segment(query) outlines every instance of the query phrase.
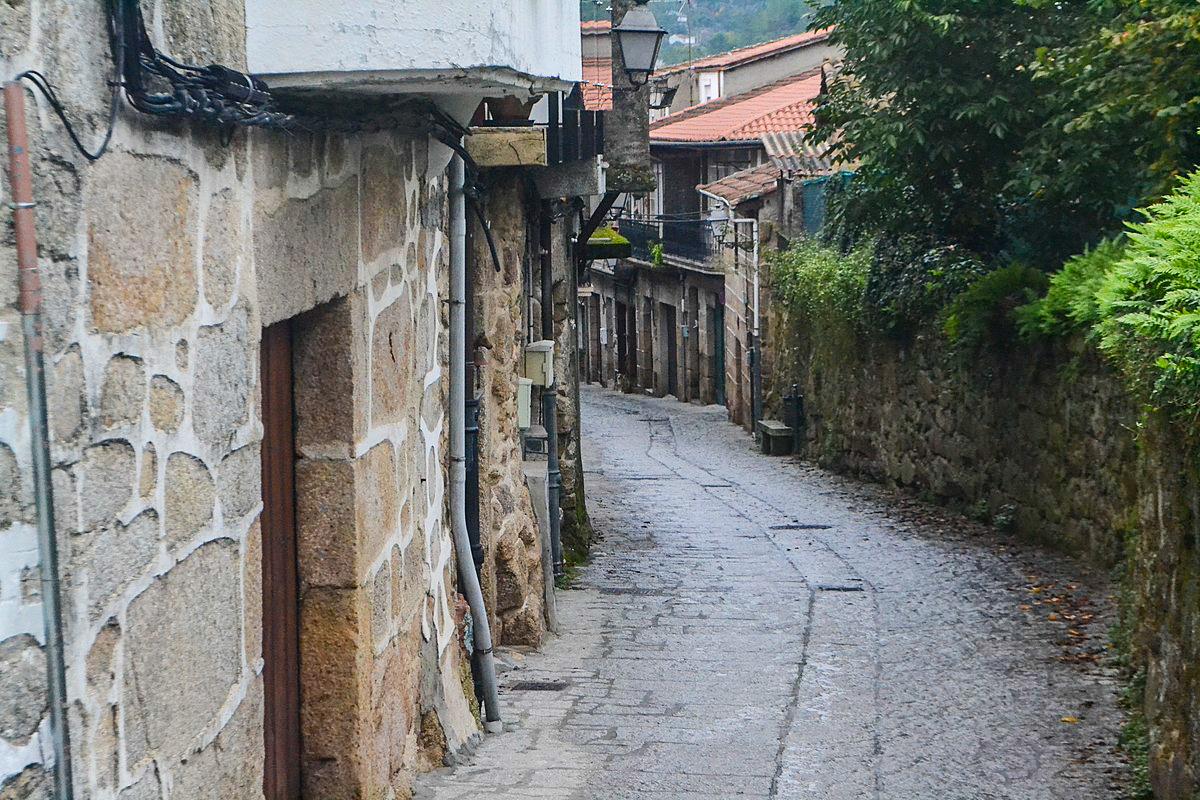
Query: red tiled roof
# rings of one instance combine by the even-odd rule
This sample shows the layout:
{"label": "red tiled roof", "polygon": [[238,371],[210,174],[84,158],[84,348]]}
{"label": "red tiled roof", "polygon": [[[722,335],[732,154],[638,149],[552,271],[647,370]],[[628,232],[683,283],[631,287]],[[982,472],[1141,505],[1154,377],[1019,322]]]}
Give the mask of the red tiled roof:
{"label": "red tiled roof", "polygon": [[698,190],[717,196],[735,206],[744,202],[773,192],[777,188],[780,171],[774,164],[769,163],[735,173],[715,182],[698,186]]}
{"label": "red tiled roof", "polygon": [[711,142],[756,140],[766,133],[803,130],[812,120],[813,105],[821,86],[821,72],[819,68],[768,85],[747,93],[688,108],[657,121],[651,125],[650,142]]}
{"label": "red tiled roof", "polygon": [[582,68],[583,79],[580,84],[585,109],[589,111],[610,111],[613,106],[612,83],[612,58],[584,58]]}
{"label": "red tiled roof", "polygon": [[611,20],[601,19],[599,20],[583,21],[581,24],[581,31],[585,34],[595,34],[606,33],[611,30]]}
{"label": "red tiled roof", "polygon": [[763,43],[753,45],[675,65],[656,71],[655,75],[667,75],[689,70],[696,71],[720,71],[787,52],[824,41],[832,34],[832,27],[815,31],[806,32]]}
{"label": "red tiled roof", "polygon": [[762,142],[773,165],[790,177],[832,175],[836,169],[829,153],[829,145],[825,143],[818,145],[810,143],[803,132],[795,131],[770,132],[763,135]]}

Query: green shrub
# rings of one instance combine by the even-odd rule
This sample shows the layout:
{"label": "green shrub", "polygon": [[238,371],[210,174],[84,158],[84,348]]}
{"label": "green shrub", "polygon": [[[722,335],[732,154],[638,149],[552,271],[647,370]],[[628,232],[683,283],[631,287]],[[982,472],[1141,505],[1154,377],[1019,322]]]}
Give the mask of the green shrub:
{"label": "green shrub", "polygon": [[930,321],[938,318],[948,303],[988,272],[987,268],[975,254],[958,245],[935,245],[920,237],[913,236],[879,241],[874,253],[865,294],[867,311],[872,327],[890,335],[903,337],[921,329]]}
{"label": "green shrub", "polygon": [[1124,254],[1126,245],[1123,239],[1103,241],[1097,246],[1067,260],[1060,270],[1050,277],[1048,290],[1045,296],[1016,310],[1018,326],[1022,334],[1031,338],[1039,336],[1063,336],[1079,331],[1090,332],[1099,321],[1101,316],[1097,292]]}
{"label": "green shrub", "polygon": [[1126,374],[1135,392],[1174,415],[1195,424],[1200,394],[1200,171],[1184,178],[1176,190],[1163,201],[1142,211],[1145,221],[1129,226],[1127,250],[1098,290],[1100,347]]}
{"label": "green shrub", "polygon": [[769,255],[773,296],[789,310],[805,317],[814,330],[823,330],[831,327],[860,326],[863,318],[864,294],[871,259],[872,245],[866,244],[843,254],[837,248],[822,244],[812,239],[803,239],[789,250]]}
{"label": "green shrub", "polygon": [[1015,264],[988,273],[955,298],[948,308],[944,321],[944,331],[948,339],[963,352],[974,352],[987,345],[1006,346],[1018,338],[1015,315],[1016,309],[1032,302],[1041,296],[1047,285],[1046,275],[1039,270],[1020,264]]}
{"label": "green shrub", "polygon": [[662,267],[664,263],[664,245],[660,242],[655,242],[650,245],[649,249],[652,265],[656,267]]}

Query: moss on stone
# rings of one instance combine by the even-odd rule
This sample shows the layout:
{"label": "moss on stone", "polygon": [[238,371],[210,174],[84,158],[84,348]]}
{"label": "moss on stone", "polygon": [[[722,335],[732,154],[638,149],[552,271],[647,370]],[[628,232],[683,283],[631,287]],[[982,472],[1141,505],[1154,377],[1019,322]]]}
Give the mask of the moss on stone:
{"label": "moss on stone", "polygon": [[616,191],[633,194],[643,194],[652,192],[658,187],[652,168],[639,164],[624,164],[614,163],[609,166],[606,175],[606,185],[609,191]]}

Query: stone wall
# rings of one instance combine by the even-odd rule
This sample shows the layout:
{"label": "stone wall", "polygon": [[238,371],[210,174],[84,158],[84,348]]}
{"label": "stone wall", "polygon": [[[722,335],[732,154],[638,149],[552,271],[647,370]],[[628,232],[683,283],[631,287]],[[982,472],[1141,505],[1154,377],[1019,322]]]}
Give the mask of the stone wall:
{"label": "stone wall", "polygon": [[1112,564],[1121,557],[1121,539],[1136,492],[1134,430],[1138,411],[1121,390],[1120,381],[1083,350],[1078,355],[1051,347],[1014,354],[992,352],[966,362],[947,353],[938,334],[923,336],[910,343],[861,339],[842,343],[825,355],[835,337],[823,332],[819,342],[777,316],[776,369],[768,391],[767,416],[781,418],[780,399],[796,381],[804,394],[808,421],[808,454],[825,466],[894,483],[958,507],[992,515],[1011,515],[1018,531]]}
{"label": "stone wall", "polygon": [[[295,349],[305,795],[312,797],[406,797],[412,771],[433,766],[477,734],[472,712],[445,505],[445,260],[445,183],[422,138],[390,133],[319,136],[237,132],[227,148],[214,131],[151,121],[123,109],[110,153],[92,166],[73,153],[58,122],[43,108],[31,116],[41,262],[46,286],[46,342],[57,522],[63,566],[70,711],[78,796],[98,798],[257,797],[262,785],[263,739],[259,339],[265,325],[290,318]],[[0,245],[0,717],[0,798],[37,798],[49,791],[43,763],[49,750],[27,423],[11,227],[6,218]],[[106,110],[109,67],[102,4],[20,0],[0,5],[0,68],[41,67],[54,82],[87,141],[95,140]],[[240,2],[143,3],[159,44],[176,55],[241,64]]]}
{"label": "stone wall", "polygon": [[487,213],[499,251],[502,269],[496,270],[478,223],[473,223],[473,266],[477,377],[477,395],[481,398],[480,441],[480,529],[485,552],[483,586],[493,620],[493,640],[505,645],[539,646],[546,631],[541,534],[525,481],[517,416],[517,377],[522,374],[526,337],[527,296],[524,288],[529,245],[530,218],[538,213],[536,202],[528,206],[522,194],[523,182],[518,171],[501,171],[488,174]]}
{"label": "stone wall", "polygon": [[773,311],[775,377],[767,386],[768,416],[782,416],[779,399],[794,381],[804,394],[808,421],[804,455],[828,467],[896,485],[1008,527],[1024,536],[1107,565],[1123,565],[1125,625],[1130,633],[1132,665],[1146,675],[1145,712],[1151,731],[1151,775],[1159,796],[1171,800],[1191,800],[1200,785],[1200,605],[1200,486],[1196,458],[1160,420],[1145,420],[1119,380],[1083,341],[988,352],[968,359],[948,352],[940,335],[932,333],[904,343],[855,335],[848,331],[812,331],[777,308]]}
{"label": "stone wall", "polygon": [[[561,512],[561,538],[567,558],[576,561],[586,557],[591,545],[592,535],[586,504],[583,460],[580,444],[581,415],[580,400],[580,362],[578,350],[579,328],[577,294],[578,278],[574,256],[574,238],[577,228],[571,214],[553,224],[551,236],[553,287],[558,436],[561,482],[560,506]],[[532,276],[533,286],[540,286],[540,266]],[[534,304],[536,322],[540,325],[540,305]]]}
{"label": "stone wall", "polygon": [[1134,663],[1145,671],[1146,685],[1143,707],[1151,729],[1151,779],[1158,797],[1168,800],[1194,800],[1200,793],[1200,566],[1200,469],[1194,446],[1186,448],[1184,439],[1160,420],[1151,419],[1142,429],[1137,467],[1137,536],[1134,540],[1126,597]]}
{"label": "stone wall", "polygon": [[[725,403],[731,421],[749,430],[752,421],[751,358],[753,323],[753,288],[754,268],[749,254],[739,247],[730,247],[723,251],[721,257],[725,272],[724,303],[725,344]],[[737,228],[740,235],[747,226],[742,225]],[[759,309],[766,309],[765,303]]]}

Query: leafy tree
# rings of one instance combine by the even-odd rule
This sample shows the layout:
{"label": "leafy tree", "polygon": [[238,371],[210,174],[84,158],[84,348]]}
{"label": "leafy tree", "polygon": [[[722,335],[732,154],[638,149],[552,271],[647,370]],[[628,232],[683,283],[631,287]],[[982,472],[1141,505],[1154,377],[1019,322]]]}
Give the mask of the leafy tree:
{"label": "leafy tree", "polygon": [[[1193,0],[1091,0],[1086,9],[1087,27],[1078,38],[1059,47],[1038,50],[1033,63],[1034,74],[1051,95],[1051,116],[1032,141],[1026,157],[1029,167],[1027,189],[1063,200],[1078,198],[1081,206],[1108,220],[1127,215],[1130,207],[1164,195],[1176,179],[1200,161],[1200,5]],[[1039,4],[1051,4],[1053,0],[1029,0]]]}
{"label": "leafy tree", "polygon": [[1052,8],[1006,0],[835,0],[817,13],[814,26],[836,26],[835,39],[846,51],[842,68],[829,80],[818,109],[815,137],[830,144],[838,158],[857,165],[856,188],[840,200],[840,211],[852,215],[857,226],[891,235],[925,236],[933,242],[956,242],[987,256],[1004,250],[1004,220],[1017,205],[1010,190],[1024,170],[1020,159],[1030,136],[1049,114],[1047,92],[1035,82],[1030,63],[1037,51],[1065,47],[1080,28],[1079,16],[1062,9],[1076,7],[1068,2]]}

